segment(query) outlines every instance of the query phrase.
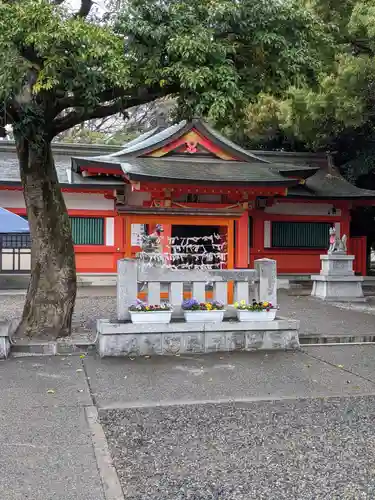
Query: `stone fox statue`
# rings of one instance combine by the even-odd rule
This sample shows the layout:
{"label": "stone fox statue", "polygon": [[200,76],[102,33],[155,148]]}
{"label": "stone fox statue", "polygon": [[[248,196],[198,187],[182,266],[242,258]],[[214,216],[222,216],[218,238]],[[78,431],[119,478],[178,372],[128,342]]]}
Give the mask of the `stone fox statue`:
{"label": "stone fox statue", "polygon": [[152,253],[162,254],[161,233],[164,231],[162,226],[159,223],[156,227],[154,232],[147,236],[144,236],[142,244],[142,248],[143,252],[149,253],[154,254]]}
{"label": "stone fox statue", "polygon": [[336,231],[335,227],[331,227],[329,231],[330,238],[329,240],[330,246],[329,244],[328,254],[337,253],[347,254],[347,236],[343,235],[341,239],[336,235]]}

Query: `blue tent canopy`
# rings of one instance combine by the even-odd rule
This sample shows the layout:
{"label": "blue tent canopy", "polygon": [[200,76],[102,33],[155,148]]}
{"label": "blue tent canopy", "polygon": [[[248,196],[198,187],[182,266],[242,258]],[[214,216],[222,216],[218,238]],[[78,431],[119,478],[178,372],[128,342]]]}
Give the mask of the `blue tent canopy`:
{"label": "blue tent canopy", "polygon": [[21,217],[5,209],[0,207],[0,233],[29,233],[29,225],[27,221]]}

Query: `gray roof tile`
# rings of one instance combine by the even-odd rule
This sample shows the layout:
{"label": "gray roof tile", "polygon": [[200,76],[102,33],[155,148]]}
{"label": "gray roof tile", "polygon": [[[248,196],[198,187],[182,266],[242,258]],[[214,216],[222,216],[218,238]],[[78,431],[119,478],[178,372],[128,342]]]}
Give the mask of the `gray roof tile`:
{"label": "gray roof tile", "polygon": [[283,177],[275,171],[271,171],[262,163],[233,162],[229,163],[224,161],[189,161],[148,158],[132,158],[122,164],[122,168],[125,174],[129,174],[131,178],[152,178],[156,180],[171,180],[184,182],[188,181],[209,182],[219,182],[243,184],[246,183],[258,183],[292,185],[294,181]]}
{"label": "gray roof tile", "polygon": [[[5,152],[0,152],[0,180],[3,182],[7,180],[14,182],[20,181],[19,167],[17,155],[15,153]],[[54,155],[55,163],[58,176],[60,183],[68,183],[67,169],[70,169],[71,165],[71,160],[69,156],[64,156]]]}
{"label": "gray roof tile", "polygon": [[306,186],[313,194],[313,196],[321,198],[325,197],[330,198],[342,198],[346,199],[355,198],[375,198],[375,191],[363,189],[357,187],[344,179],[338,171],[335,169],[330,173],[325,170],[320,170],[312,176],[306,180]]}

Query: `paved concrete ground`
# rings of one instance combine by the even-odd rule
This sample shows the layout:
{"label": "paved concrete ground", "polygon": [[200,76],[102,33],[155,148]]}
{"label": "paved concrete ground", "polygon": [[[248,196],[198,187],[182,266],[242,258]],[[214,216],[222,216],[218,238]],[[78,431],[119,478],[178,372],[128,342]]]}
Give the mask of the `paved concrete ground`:
{"label": "paved concrete ground", "polygon": [[82,360],[76,356],[19,358],[0,362],[0,500],[109,500],[97,462],[90,428],[84,411],[97,405],[126,500],[249,500],[253,499],[340,500],[375,499],[375,436],[374,415],[375,393],[375,345],[355,346],[305,347],[301,353],[239,353],[203,356],[138,359],[100,359],[90,355]]}
{"label": "paved concrete ground", "polygon": [[94,454],[91,438],[85,418],[84,407],[92,404],[80,358],[37,357],[8,360],[0,362],[0,500],[105,500]]}
{"label": "paved concrete ground", "polygon": [[[97,359],[90,357],[85,360],[86,369],[89,377],[92,391],[99,408],[118,408],[124,405],[129,406],[150,405],[206,401],[246,399],[268,399],[346,395],[370,394],[374,392],[374,382],[353,374],[348,375],[344,370],[301,352],[277,352],[266,354],[262,352],[245,353],[215,354],[202,356],[160,357],[146,359],[138,358],[134,360],[115,358]],[[375,346],[368,346],[369,352],[373,353],[375,360]]]}
{"label": "paved concrete ground", "polygon": [[[306,336],[310,335],[333,336],[348,335],[352,336],[371,335],[375,335],[375,316],[372,314],[367,314],[362,310],[357,310],[354,304],[351,309],[348,308],[342,309],[333,304],[326,303],[310,297],[298,296],[291,296],[284,292],[278,294],[281,315],[300,320],[300,336]],[[367,307],[369,313],[371,310],[373,301]]]}

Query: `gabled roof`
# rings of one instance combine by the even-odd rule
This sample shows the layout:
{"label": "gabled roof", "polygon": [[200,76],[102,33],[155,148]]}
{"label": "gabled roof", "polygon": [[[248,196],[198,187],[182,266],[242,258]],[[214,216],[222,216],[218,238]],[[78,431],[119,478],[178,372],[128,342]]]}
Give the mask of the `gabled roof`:
{"label": "gabled roof", "polygon": [[237,160],[247,162],[270,163],[267,159],[259,157],[251,152],[244,149],[228,139],[212,128],[205,122],[195,119],[190,122],[182,121],[165,129],[157,131],[152,134],[145,133],[137,139],[125,145],[123,149],[115,153],[99,157],[78,157],[74,158],[74,163],[79,167],[80,162],[84,160],[92,160],[96,162],[112,163],[116,163],[129,157],[138,157],[147,155],[181,138],[188,133],[194,130],[204,137],[208,139],[231,155]]}
{"label": "gabled roof", "polygon": [[[229,184],[234,182],[261,184],[260,178],[265,185],[273,183],[284,187],[289,186],[288,196],[301,198],[330,199],[375,199],[375,191],[358,188],[344,179],[338,170],[330,167],[325,153],[299,153],[279,151],[247,151],[227,139],[205,123],[195,120],[189,124],[182,122],[166,129],[155,128],[132,140],[119,150],[116,146],[54,143],[53,147],[55,163],[60,183],[63,187],[70,186],[76,189],[82,188],[115,189],[125,181],[121,177],[144,179],[186,183],[206,180],[211,183],[216,182]],[[207,138],[229,151],[237,151],[236,158],[242,153],[246,155],[246,161],[225,161],[212,156],[201,157],[193,155],[182,155],[145,158],[144,151],[153,150],[161,144],[168,144],[168,139],[184,136],[182,130],[191,130],[193,125],[203,133],[203,128]],[[20,186],[18,161],[14,143],[7,141],[0,141],[0,185],[13,186]],[[84,176],[80,172],[91,169],[105,175]],[[298,184],[298,179],[305,179],[305,184]],[[217,168],[218,176],[213,172]],[[110,153],[102,155],[106,150]]]}
{"label": "gabled roof", "polygon": [[[272,163],[267,159],[244,149],[228,139],[201,120],[194,120],[190,122],[184,121],[162,130],[157,130],[153,133],[147,133],[125,145],[120,151],[107,155],[92,157],[72,157],[72,170],[77,173],[87,170],[92,174],[96,171],[101,173],[124,174],[127,179],[162,181],[167,178],[170,182],[195,182],[256,184],[268,184],[289,186],[298,184],[297,178],[305,178],[317,171],[317,167],[302,165],[296,166]],[[185,149],[190,142],[194,143],[194,150],[190,152]],[[175,156],[168,155],[177,146]],[[195,147],[197,143],[203,148],[203,152]]]}

